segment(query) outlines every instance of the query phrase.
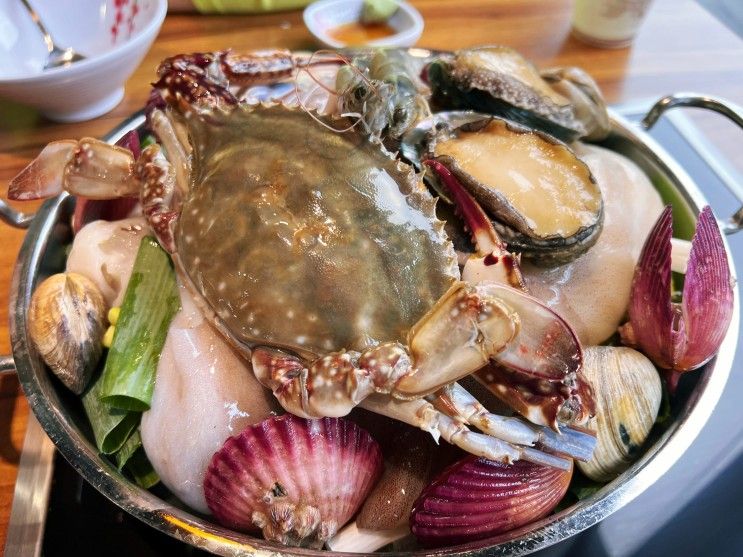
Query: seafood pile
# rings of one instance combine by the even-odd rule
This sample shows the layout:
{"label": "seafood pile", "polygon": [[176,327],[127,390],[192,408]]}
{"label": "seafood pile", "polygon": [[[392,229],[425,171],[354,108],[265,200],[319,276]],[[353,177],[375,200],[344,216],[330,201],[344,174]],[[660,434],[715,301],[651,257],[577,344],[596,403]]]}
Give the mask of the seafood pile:
{"label": "seafood pile", "polygon": [[111,145],[90,138],[52,142],[9,185],[11,199],[35,199],[67,192],[78,197],[72,244],[65,271],[40,283],[29,307],[28,328],[39,354],[64,385],[81,397],[99,449],[144,488],[161,481],[185,506],[227,527],[285,545],[364,552],[382,548],[443,547],[491,538],[540,520],[571,499],[571,481],[611,482],[640,456],[660,413],[665,380],[705,364],[718,350],[731,319],[733,295],[730,270],[719,230],[708,207],[700,214],[683,279],[672,275],[671,212],[645,176],[630,161],[595,144],[611,131],[606,109],[595,82],[578,68],[538,69],[510,48],[492,45],[421,60],[399,49],[301,55],[283,51],[178,55],[161,62],[147,107],[147,127]]}

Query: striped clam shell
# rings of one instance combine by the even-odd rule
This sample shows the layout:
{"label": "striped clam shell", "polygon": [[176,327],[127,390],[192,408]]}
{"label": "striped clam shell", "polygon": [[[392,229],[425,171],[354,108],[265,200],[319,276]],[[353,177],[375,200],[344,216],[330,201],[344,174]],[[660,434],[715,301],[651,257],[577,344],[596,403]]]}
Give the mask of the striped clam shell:
{"label": "striped clam shell", "polygon": [[460,544],[491,537],[523,526],[548,515],[560,501],[566,492],[572,476],[572,470],[564,471],[523,461],[517,461],[510,465],[472,456],[468,456],[447,469],[425,489],[414,506],[411,515],[411,530],[418,540],[424,547],[442,547]]}

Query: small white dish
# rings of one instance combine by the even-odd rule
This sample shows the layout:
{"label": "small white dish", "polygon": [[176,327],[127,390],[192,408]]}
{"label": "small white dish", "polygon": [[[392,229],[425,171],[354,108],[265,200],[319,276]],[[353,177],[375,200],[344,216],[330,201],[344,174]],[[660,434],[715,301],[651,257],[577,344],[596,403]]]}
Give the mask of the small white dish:
{"label": "small white dish", "polygon": [[136,69],[156,37],[167,11],[167,0],[76,0],[73,8],[70,3],[47,0],[30,0],[58,45],[73,48],[87,58],[66,67],[43,69],[47,54],[41,34],[31,20],[29,14],[17,0],[0,0],[0,97],[35,107],[52,120],[63,122],[74,122],[95,118],[113,109],[123,98],[125,81]]}
{"label": "small white dish", "polygon": [[[328,48],[340,48],[353,45],[348,45],[331,37],[330,31],[342,25],[359,21],[362,12],[363,0],[319,0],[311,4],[304,10],[303,15],[304,22],[312,35],[323,45]],[[424,25],[422,16],[415,8],[406,2],[400,1],[398,10],[386,23],[396,31],[394,35],[370,41],[364,44],[368,46],[389,47],[412,47],[421,36]]]}

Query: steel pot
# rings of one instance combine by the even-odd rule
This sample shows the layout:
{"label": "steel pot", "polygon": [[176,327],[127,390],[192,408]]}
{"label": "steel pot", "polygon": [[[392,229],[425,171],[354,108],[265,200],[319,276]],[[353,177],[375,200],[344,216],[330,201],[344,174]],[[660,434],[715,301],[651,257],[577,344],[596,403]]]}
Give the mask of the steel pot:
{"label": "steel pot", "polygon": [[[0,372],[15,367],[33,413],[60,452],[82,476],[119,507],[153,527],[189,544],[222,555],[296,555],[326,557],[331,553],[280,546],[223,528],[183,508],[177,501],[162,499],[130,482],[105,458],[98,454],[78,398],[57,387],[31,343],[26,328],[26,315],[31,295],[37,283],[64,268],[65,247],[72,239],[70,224],[75,198],[64,194],[45,203],[35,216],[15,212],[0,201],[0,218],[13,226],[29,228],[16,265],[11,287],[10,302],[12,357],[0,357]],[[696,380],[666,426],[632,467],[592,496],[562,511],[516,531],[465,546],[442,550],[409,552],[403,555],[471,556],[478,555],[524,555],[561,541],[592,526],[631,501],[665,473],[690,445],[707,421],[721,394],[731,369],[739,333],[739,298],[736,290],[732,323],[717,357],[694,374]],[[613,131],[604,145],[633,159],[663,191],[664,196],[691,218],[707,203],[702,193],[682,168],[647,134],[614,112],[610,112]],[[704,107],[724,114],[743,127],[743,112],[730,104],[707,96],[686,94],[663,98],[653,107],[643,122],[644,128],[650,128],[666,109],[679,105]],[[138,113],[104,138],[113,143],[127,132],[142,125],[145,117]],[[743,208],[722,226],[727,233],[737,232],[743,225]]]}

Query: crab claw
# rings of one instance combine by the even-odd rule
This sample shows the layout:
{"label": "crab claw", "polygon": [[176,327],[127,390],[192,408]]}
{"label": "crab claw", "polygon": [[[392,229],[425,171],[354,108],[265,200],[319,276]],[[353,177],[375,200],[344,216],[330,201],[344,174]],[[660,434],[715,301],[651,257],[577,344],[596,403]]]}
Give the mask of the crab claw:
{"label": "crab claw", "polygon": [[30,200],[54,197],[63,191],[63,181],[65,167],[72,158],[74,151],[77,146],[77,141],[71,140],[53,141],[46,145],[36,158],[15,177],[10,181],[8,189],[8,198],[14,200]]}
{"label": "crab claw", "polygon": [[519,266],[520,258],[507,250],[507,246],[498,235],[486,213],[448,168],[437,160],[426,160],[422,162],[435,173],[452,198],[457,212],[463,219],[472,236],[472,240],[477,250],[477,255],[469,258],[465,264],[462,279],[468,282],[494,281],[510,285],[524,291],[525,285]]}
{"label": "crab claw", "polygon": [[139,182],[134,172],[134,156],[129,149],[108,144],[92,138],[84,138],[79,141],[67,140],[53,142],[47,145],[36,158],[9,183],[8,198],[15,200],[26,200],[46,198],[56,196],[64,190],[76,195],[92,199],[110,199],[135,196],[139,193]]}
{"label": "crab claw", "polygon": [[385,342],[361,352],[350,351],[332,352],[307,362],[274,349],[258,347],[252,351],[252,362],[255,375],[263,385],[271,389],[285,410],[304,417],[343,416],[373,392],[389,394],[400,399],[413,399],[430,394],[478,369],[507,347],[519,332],[520,317],[497,298],[489,294],[483,286],[458,282],[453,285],[410,331],[405,345],[397,342]]}
{"label": "crab claw", "polygon": [[505,286],[487,283],[488,294],[499,298],[520,315],[528,315],[529,319],[522,319],[520,331],[514,341],[487,366],[477,371],[474,376],[498,397],[533,423],[558,429],[558,423],[579,424],[585,423],[595,412],[591,387],[581,374],[583,357],[580,343],[569,325],[556,313],[539,300]]}
{"label": "crab claw", "polygon": [[711,209],[707,205],[700,213],[689,256],[681,303],[672,303],[670,298],[672,262],[672,209],[667,206],[652,230],[644,246],[636,268],[632,286],[629,313],[629,323],[620,329],[624,343],[638,346],[659,368],[680,372],[697,369],[716,354],[724,338],[732,317],[733,307],[733,282],[722,237]]}

